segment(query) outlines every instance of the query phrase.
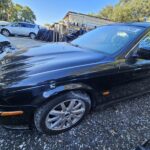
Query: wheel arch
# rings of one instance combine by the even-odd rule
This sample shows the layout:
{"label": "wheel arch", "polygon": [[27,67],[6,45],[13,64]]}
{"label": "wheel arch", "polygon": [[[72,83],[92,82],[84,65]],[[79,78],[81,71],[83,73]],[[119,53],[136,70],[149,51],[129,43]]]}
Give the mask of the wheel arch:
{"label": "wheel arch", "polygon": [[32,34],[38,35],[34,32],[30,32],[29,35],[30,36]]}
{"label": "wheel arch", "polygon": [[11,34],[10,30],[6,28],[2,28],[1,30],[1,34],[3,30],[6,30]]}
{"label": "wheel arch", "polygon": [[85,84],[79,83],[76,84],[72,83],[74,84],[69,84],[61,86],[56,87],[55,89],[51,89],[43,92],[44,102],[47,102],[56,97],[62,95],[60,94],[65,94],[66,92],[77,91],[81,91],[86,93],[90,96],[92,107],[96,106],[98,99],[96,95],[97,95],[94,89],[90,86]]}

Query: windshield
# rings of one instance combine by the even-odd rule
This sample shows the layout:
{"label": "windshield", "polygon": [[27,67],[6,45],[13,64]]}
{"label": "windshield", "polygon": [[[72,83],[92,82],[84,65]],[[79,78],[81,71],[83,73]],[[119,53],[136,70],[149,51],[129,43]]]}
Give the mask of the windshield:
{"label": "windshield", "polygon": [[131,42],[140,34],[141,34],[144,29],[144,28],[137,27],[131,26],[125,26],[118,25],[114,26],[103,26],[87,33],[82,36],[71,42],[71,44],[84,48],[90,49],[93,50],[97,50],[97,51],[109,54],[112,54],[117,52],[121,50],[125,46]]}

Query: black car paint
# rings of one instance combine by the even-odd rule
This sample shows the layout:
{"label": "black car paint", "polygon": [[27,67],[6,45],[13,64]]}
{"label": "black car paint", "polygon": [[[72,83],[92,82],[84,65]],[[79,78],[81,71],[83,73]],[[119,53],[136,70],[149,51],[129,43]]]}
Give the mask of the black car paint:
{"label": "black car paint", "polygon": [[[139,23],[135,24],[130,24],[128,25],[140,26],[146,29],[138,38],[123,49],[120,53],[113,55],[108,55],[95,51],[85,49],[71,45],[66,43],[48,44],[44,46],[40,47],[33,48],[28,50],[20,51],[14,54],[7,56],[1,61],[0,78],[0,110],[3,111],[22,110],[26,113],[22,116],[18,117],[3,117],[3,124],[21,124],[30,123],[33,117],[34,111],[44,103],[51,100],[53,97],[70,90],[83,90],[87,92],[91,96],[93,107],[97,106],[99,104],[100,106],[107,104],[136,95],[140,93],[149,92],[149,85],[145,83],[150,82],[150,60],[144,60],[138,59],[130,61],[130,55],[132,52],[132,50],[139,41],[150,29],[150,25],[143,25]],[[102,93],[109,90],[110,94],[105,97]],[[13,121],[14,118],[19,120],[17,121]]]}

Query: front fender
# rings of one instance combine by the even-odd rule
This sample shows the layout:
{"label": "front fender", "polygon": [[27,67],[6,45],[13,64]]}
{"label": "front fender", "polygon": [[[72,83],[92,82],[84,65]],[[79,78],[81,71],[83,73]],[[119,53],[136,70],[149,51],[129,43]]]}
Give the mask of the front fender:
{"label": "front fender", "polygon": [[58,94],[62,93],[63,92],[74,90],[83,90],[91,92],[93,91],[92,87],[89,86],[84,84],[78,84],[80,83],[76,84],[70,84],[59,86],[53,89],[48,90],[43,92],[43,97],[47,99],[48,98],[50,98],[57,95]]}
{"label": "front fender", "polygon": [[98,102],[99,104],[100,97],[98,92],[96,92],[96,90],[92,87],[88,85],[81,83],[75,83],[71,84],[68,84],[59,86],[53,89],[48,89],[50,90],[43,91],[42,95],[42,99],[41,103],[39,99],[36,103],[38,103],[39,107],[40,106],[46,102],[50,101],[51,100],[57,96],[59,96],[64,93],[66,92],[78,90],[84,91],[90,96],[91,100],[92,108],[94,108],[95,107]]}

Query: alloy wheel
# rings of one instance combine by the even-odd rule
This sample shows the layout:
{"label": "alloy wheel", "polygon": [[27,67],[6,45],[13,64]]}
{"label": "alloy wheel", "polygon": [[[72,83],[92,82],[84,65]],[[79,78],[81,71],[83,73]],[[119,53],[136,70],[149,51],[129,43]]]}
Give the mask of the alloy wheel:
{"label": "alloy wheel", "polygon": [[3,30],[2,33],[3,35],[8,37],[9,35],[9,31],[5,30]]}
{"label": "alloy wheel", "polygon": [[31,32],[30,37],[31,39],[35,39],[36,37],[36,35],[32,33]]}
{"label": "alloy wheel", "polygon": [[45,122],[48,129],[53,130],[61,130],[69,128],[78,122],[83,116],[85,112],[85,105],[83,101],[76,99],[67,100],[63,102],[60,103],[51,110],[47,115]]}

